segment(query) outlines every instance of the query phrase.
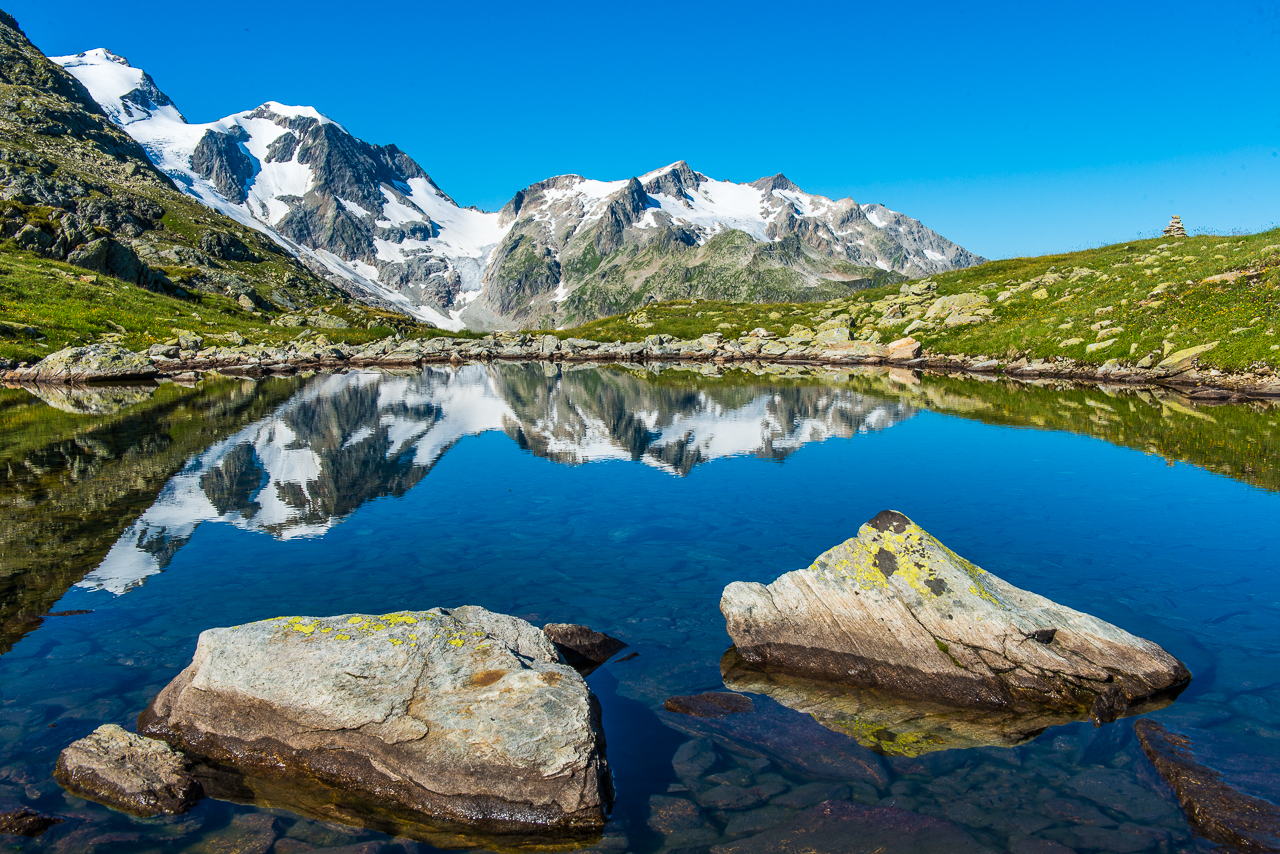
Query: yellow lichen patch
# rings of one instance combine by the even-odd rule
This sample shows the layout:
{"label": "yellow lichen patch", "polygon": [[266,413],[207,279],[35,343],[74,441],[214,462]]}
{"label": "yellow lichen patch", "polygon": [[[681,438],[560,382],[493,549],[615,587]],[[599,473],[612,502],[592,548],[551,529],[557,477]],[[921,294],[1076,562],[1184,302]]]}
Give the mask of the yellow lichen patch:
{"label": "yellow lichen patch", "polygon": [[364,618],[360,616],[353,616],[347,620],[347,623],[351,625],[356,625],[362,623],[364,620]]}
{"label": "yellow lichen patch", "polygon": [[400,645],[404,643],[403,640],[396,638],[388,638],[388,642],[394,645]]}
{"label": "yellow lichen patch", "polygon": [[370,631],[375,631],[384,630],[388,627],[384,624],[380,623],[372,623],[366,628]]}
{"label": "yellow lichen patch", "polygon": [[332,627],[324,627],[320,629],[321,634],[322,633],[327,633],[332,631]]}
{"label": "yellow lichen patch", "polygon": [[349,640],[350,636],[346,634],[339,633],[334,636],[336,640]]}
{"label": "yellow lichen patch", "polygon": [[460,639],[455,638],[449,640],[448,643],[452,646],[457,647],[461,647],[464,645],[464,641]]}
{"label": "yellow lichen patch", "polygon": [[405,613],[391,614],[383,615],[381,619],[388,624],[393,625],[402,624],[413,625],[417,623],[417,619]]}
{"label": "yellow lichen patch", "polygon": [[318,626],[318,622],[314,622],[310,624],[305,624],[295,623],[291,625],[291,628],[296,631],[301,632],[309,636],[313,633]]}

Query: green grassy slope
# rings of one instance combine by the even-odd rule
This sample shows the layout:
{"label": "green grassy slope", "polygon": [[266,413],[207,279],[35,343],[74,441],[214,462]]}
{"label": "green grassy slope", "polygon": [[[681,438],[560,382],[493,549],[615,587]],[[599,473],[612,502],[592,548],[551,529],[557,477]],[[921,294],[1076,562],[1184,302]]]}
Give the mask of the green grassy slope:
{"label": "green grassy slope", "polygon": [[[937,292],[914,300],[903,296],[898,285],[881,286],[825,303],[754,304],[683,300],[654,304],[630,314],[613,316],[554,333],[562,337],[636,341],[658,332],[688,338],[716,330],[731,338],[759,326],[785,337],[795,324],[813,329],[829,318],[847,315],[854,339],[888,341],[903,336],[915,320],[923,321],[909,332],[934,353],[978,355],[1001,359],[1066,357],[1098,365],[1112,358],[1135,365],[1145,356],[1216,341],[1220,344],[1202,357],[1202,363],[1233,371],[1280,364],[1280,229],[1253,235],[1147,239],[1066,254],[1005,260],[931,277]],[[923,318],[937,297],[971,293],[990,314],[978,324],[947,327],[941,318]],[[1087,353],[1088,345],[1110,340],[1111,344]]]}

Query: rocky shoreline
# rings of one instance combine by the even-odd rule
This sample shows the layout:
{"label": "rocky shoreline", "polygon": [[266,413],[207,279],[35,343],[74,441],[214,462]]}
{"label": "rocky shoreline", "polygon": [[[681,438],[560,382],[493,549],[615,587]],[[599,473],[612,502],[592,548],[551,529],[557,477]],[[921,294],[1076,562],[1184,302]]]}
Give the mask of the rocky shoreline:
{"label": "rocky shoreline", "polygon": [[177,342],[154,345],[145,353],[134,353],[116,344],[99,344],[61,350],[32,365],[0,365],[0,382],[61,384],[198,378],[204,372],[253,377],[364,368],[412,369],[431,364],[504,361],[594,364],[701,363],[729,367],[756,362],[805,366],[877,366],[945,373],[966,373],[1028,380],[1063,379],[1131,385],[1158,385],[1173,388],[1194,400],[1221,401],[1280,396],[1280,376],[1266,373],[1229,373],[1200,366],[1197,360],[1212,344],[1177,351],[1151,367],[1135,367],[1112,360],[1098,366],[1067,358],[1002,360],[978,356],[932,353],[910,336],[885,344],[858,341],[822,344],[772,336],[758,329],[754,334],[728,340],[715,333],[686,341],[658,334],[639,342],[605,342],[518,333],[502,333],[477,339],[389,337],[364,345],[333,343],[322,336],[274,347],[188,335]]}

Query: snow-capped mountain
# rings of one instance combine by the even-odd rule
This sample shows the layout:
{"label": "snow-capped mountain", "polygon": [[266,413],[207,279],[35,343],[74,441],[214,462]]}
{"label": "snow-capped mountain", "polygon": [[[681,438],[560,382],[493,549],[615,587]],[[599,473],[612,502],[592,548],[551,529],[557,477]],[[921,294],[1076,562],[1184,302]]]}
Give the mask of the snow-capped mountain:
{"label": "snow-capped mountain", "polygon": [[604,460],[632,460],[682,477],[702,462],[745,454],[782,460],[807,443],[887,429],[915,412],[899,402],[820,386],[732,388],[722,400],[715,391],[657,385],[626,374],[605,375],[593,370],[565,370],[548,377],[539,365],[500,364],[428,369],[418,376],[399,377],[357,372],[319,377],[275,412],[199,454],[168,482],[152,506],[120,537],[102,562],[79,586],[123,593],[163,570],[202,523],[223,523],[282,539],[321,536],[367,501],[386,495],[400,496],[415,486],[462,437],[501,430],[529,453],[574,466]]}
{"label": "snow-capped mountain", "polygon": [[143,146],[158,167],[199,200],[267,234],[356,293],[451,329],[561,325],[627,309],[646,300],[690,296],[738,299],[826,299],[861,287],[881,271],[921,277],[983,261],[914,220],[885,208],[807,194],[781,175],[744,184],[715,180],[679,162],[636,178],[602,182],[575,175],[558,176],[523,189],[497,214],[458,206],[413,159],[395,147],[364,143],[315,109],[271,103],[206,124],[190,124],[145,72],[102,48],[79,55],[51,58],[82,82],[111,118]]}

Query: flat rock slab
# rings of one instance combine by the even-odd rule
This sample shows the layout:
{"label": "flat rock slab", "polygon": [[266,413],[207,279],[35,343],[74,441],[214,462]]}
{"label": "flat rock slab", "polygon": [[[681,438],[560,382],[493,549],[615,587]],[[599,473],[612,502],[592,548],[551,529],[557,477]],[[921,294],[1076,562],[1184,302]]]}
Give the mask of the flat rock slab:
{"label": "flat rock slab", "polygon": [[[1144,718],[1135,724],[1135,730],[1144,752],[1176,794],[1192,824],[1207,838],[1237,850],[1253,852],[1280,852],[1280,808],[1273,800],[1280,777],[1272,767],[1270,775],[1259,764],[1257,755],[1240,749],[1219,757],[1210,736],[1197,737],[1185,732],[1173,731],[1156,721]],[[1219,764],[1226,766],[1224,770],[1214,766]]]}
{"label": "flat rock slab", "polygon": [[468,829],[486,835],[600,831],[613,796],[597,704],[580,674],[565,664],[545,633],[524,621],[470,605],[462,608],[328,617],[285,617],[202,632],[191,664],[156,697],[139,718],[139,731],[164,740],[205,763],[221,788],[235,788],[226,770],[243,776],[242,791],[271,794],[263,800],[306,812],[307,795],[292,791],[315,787],[333,819],[369,827],[421,826],[420,836]]}
{"label": "flat rock slab", "polygon": [[829,801],[806,810],[785,824],[744,839],[714,846],[711,854],[882,854],[889,851],[895,854],[994,854],[994,850],[981,844],[958,826],[945,820],[889,806],[868,806],[840,801]]}
{"label": "flat rock slab", "polygon": [[562,655],[566,663],[578,670],[583,676],[587,676],[621,650],[627,646],[625,642],[582,625],[574,624],[548,624],[543,627],[543,631]]}
{"label": "flat rock slab", "polygon": [[955,706],[1034,712],[1046,709],[1089,715],[1095,722],[1111,721],[1146,702],[1178,692],[1190,679],[1188,668],[1162,648],[1106,622],[1009,584],[955,554],[900,512],[884,511],[860,528],[857,536],[820,555],[811,567],[782,575],[770,585],[735,581],[724,589],[721,605],[729,633],[745,662],[754,667],[832,681]]}
{"label": "flat rock slab", "polygon": [[164,742],[130,733],[117,725],[107,724],[65,748],[58,757],[53,776],[68,792],[135,815],[144,817],[184,813],[204,795],[201,787],[189,772],[190,762]]}

